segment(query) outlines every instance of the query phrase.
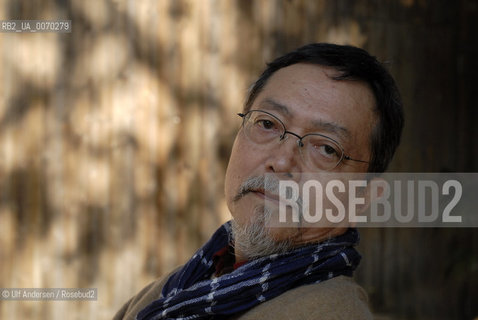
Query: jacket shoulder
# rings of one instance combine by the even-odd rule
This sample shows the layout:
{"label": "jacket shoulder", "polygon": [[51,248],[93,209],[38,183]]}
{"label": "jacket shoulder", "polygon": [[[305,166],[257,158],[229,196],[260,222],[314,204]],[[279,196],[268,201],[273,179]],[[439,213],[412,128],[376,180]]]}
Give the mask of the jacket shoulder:
{"label": "jacket shoulder", "polygon": [[368,298],[366,293],[352,278],[344,276],[339,276],[329,280],[314,284],[301,286],[297,288],[290,290],[271,300],[263,303],[251,309],[237,317],[238,320],[254,320],[266,319],[283,320],[287,319],[310,320],[314,319],[329,320],[344,319],[367,320],[373,318],[368,306]]}
{"label": "jacket shoulder", "polygon": [[175,270],[163,277],[159,279],[154,281],[141,290],[141,291],[127,301],[115,315],[112,320],[133,320],[137,317],[135,316],[148,305],[154,301],[160,298],[161,292],[163,287],[170,276],[180,268],[176,268]]}

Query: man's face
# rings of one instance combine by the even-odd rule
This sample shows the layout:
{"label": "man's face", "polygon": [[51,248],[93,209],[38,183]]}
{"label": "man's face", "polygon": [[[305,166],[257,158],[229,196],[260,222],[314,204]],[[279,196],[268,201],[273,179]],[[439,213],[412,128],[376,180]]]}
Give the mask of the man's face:
{"label": "man's face", "polygon": [[[309,133],[322,133],[339,142],[347,155],[354,159],[370,160],[370,136],[376,120],[373,110],[375,101],[372,91],[364,82],[348,80],[337,81],[331,78],[339,73],[332,68],[309,64],[295,64],[288,67],[280,69],[271,76],[262,91],[255,100],[251,109],[268,111],[278,117],[285,125],[287,130],[302,136]],[[292,136],[281,142],[277,141],[275,148],[265,148],[250,141],[241,129],[236,136],[226,174],[225,187],[226,202],[233,217],[239,225],[246,225],[257,212],[256,208],[264,204],[266,196],[260,192],[250,192],[241,197],[237,197],[241,185],[250,177],[260,177],[270,173],[276,174],[278,178],[287,178],[291,173],[310,172],[301,158],[296,138]],[[369,164],[344,160],[332,171],[337,172],[366,172]],[[310,241],[319,234],[310,233],[310,239],[301,234],[300,241]]]}

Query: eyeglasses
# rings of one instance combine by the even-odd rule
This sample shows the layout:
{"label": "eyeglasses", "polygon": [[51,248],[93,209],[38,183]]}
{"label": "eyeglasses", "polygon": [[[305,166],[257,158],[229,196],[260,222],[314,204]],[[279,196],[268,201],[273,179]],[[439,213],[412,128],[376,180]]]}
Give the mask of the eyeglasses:
{"label": "eyeglasses", "polygon": [[242,113],[237,114],[243,119],[243,130],[248,139],[254,143],[260,145],[273,145],[275,141],[280,142],[287,138],[287,133],[298,138],[297,142],[301,156],[307,167],[312,170],[331,170],[337,167],[343,159],[365,163],[369,163],[366,161],[353,159],[349,156],[344,154],[344,150],[338,142],[327,136],[317,133],[313,133],[307,134],[302,137],[295,133],[286,130],[284,123],[274,115],[268,112],[260,110],[251,110],[244,114]]}

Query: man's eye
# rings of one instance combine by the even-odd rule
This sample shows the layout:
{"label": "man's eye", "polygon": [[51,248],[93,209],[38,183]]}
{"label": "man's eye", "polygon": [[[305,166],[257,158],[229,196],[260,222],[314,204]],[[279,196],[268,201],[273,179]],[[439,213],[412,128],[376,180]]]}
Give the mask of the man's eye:
{"label": "man's eye", "polygon": [[339,155],[339,151],[338,153],[337,149],[330,145],[321,143],[323,144],[317,145],[315,147],[316,151],[317,150],[321,157],[330,158],[330,159],[337,158]]}
{"label": "man's eye", "polygon": [[257,123],[259,126],[265,129],[273,129],[275,127],[275,123],[269,120],[258,120]]}
{"label": "man's eye", "polygon": [[324,152],[328,155],[332,155],[337,154],[337,151],[332,147],[328,145],[323,145],[322,147]]}

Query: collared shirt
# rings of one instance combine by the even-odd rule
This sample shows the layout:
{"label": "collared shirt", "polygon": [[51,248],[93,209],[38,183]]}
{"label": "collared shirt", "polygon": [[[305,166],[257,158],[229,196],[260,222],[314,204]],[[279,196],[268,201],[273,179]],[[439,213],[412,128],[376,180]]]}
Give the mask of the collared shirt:
{"label": "collared shirt", "polygon": [[246,263],[248,262],[246,261],[236,263],[235,257],[234,250],[233,246],[229,244],[218,251],[213,255],[213,263],[215,267],[215,272],[213,277],[219,277],[225,274],[227,274],[235,270]]}

